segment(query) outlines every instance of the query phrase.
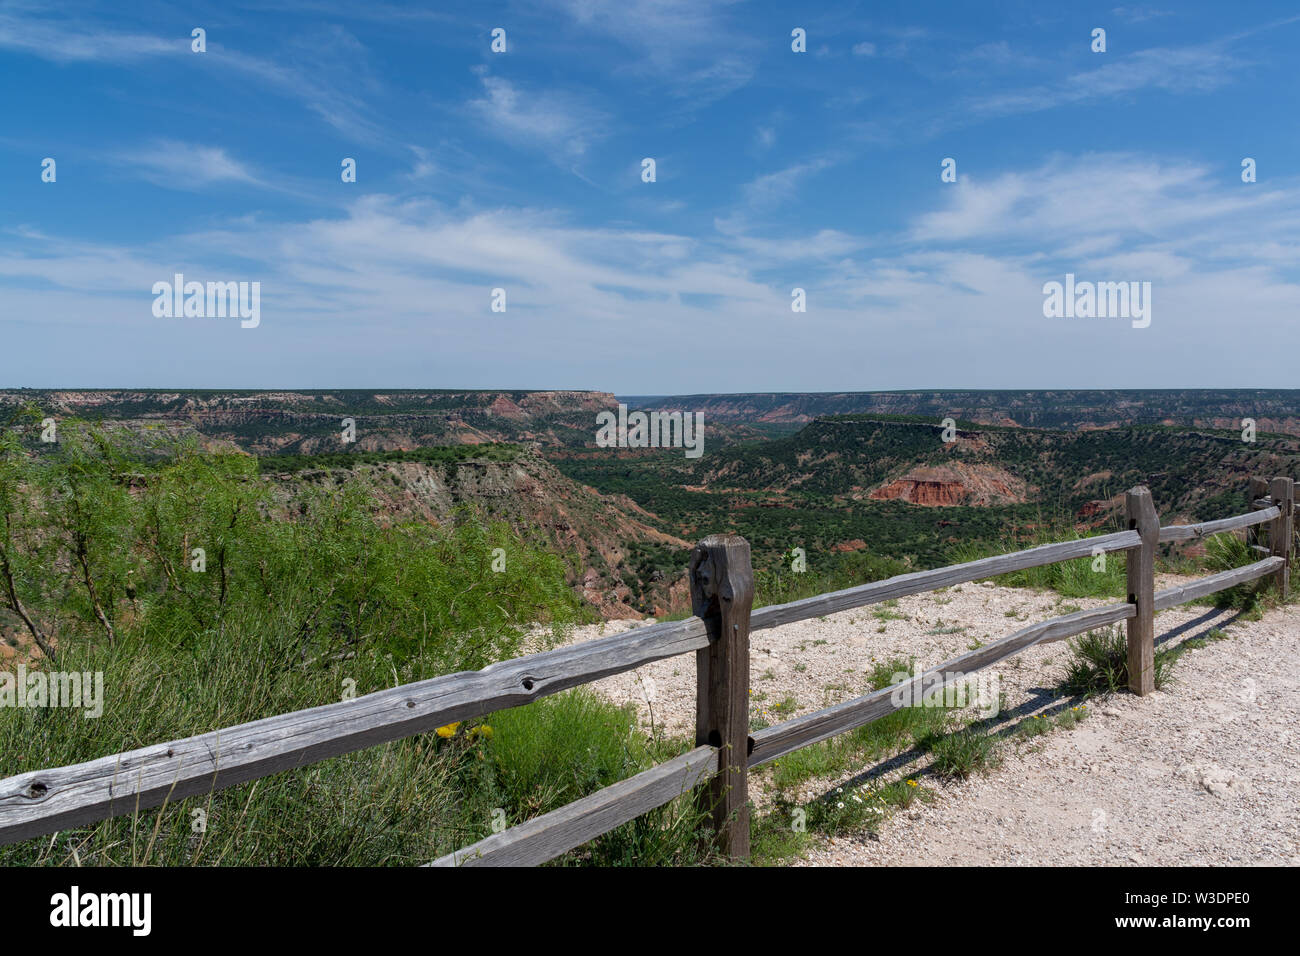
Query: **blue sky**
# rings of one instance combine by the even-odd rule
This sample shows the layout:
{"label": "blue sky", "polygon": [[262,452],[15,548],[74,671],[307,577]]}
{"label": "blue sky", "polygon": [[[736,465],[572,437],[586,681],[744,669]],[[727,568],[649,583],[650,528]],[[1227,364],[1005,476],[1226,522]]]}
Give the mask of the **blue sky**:
{"label": "blue sky", "polygon": [[[700,0],[606,0],[408,5],[379,3],[61,4],[0,1],[0,386],[598,388],[625,394],[906,388],[1297,387],[1300,355],[1300,126],[1294,51],[1300,44],[1300,8],[1284,3],[843,2],[796,4]],[[1042,285],[1070,272],[1082,280],[1151,282],[1152,324],[1139,330],[1122,318],[1044,318]],[[154,317],[152,286],[179,271],[189,280],[261,282],[261,325],[247,330],[233,319]],[[357,160],[357,183],[340,182],[344,157]],[[1258,181],[1242,183],[1242,158],[1256,160]],[[791,312],[792,288],[806,290],[807,312]],[[941,161],[956,159],[957,182],[941,182]],[[657,182],[642,182],[642,158],[656,159]],[[793,28],[806,30],[807,53],[791,51]],[[43,158],[56,159],[57,181],[41,182]],[[191,51],[193,28],[206,30],[207,52]],[[506,312],[490,311],[495,287],[506,289]],[[1095,27],[1106,29],[1106,52],[1091,51]],[[506,30],[506,53],[491,52],[496,27]]]}

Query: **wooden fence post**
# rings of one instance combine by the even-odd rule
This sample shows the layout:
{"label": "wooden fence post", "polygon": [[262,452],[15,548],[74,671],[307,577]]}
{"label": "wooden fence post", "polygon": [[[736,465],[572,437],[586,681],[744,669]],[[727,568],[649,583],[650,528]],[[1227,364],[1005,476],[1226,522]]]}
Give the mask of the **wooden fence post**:
{"label": "wooden fence post", "polygon": [[[1255,503],[1269,495],[1269,481],[1262,477],[1252,476],[1249,481],[1247,496],[1247,510],[1260,510],[1263,506]],[[1246,529],[1246,541],[1248,546],[1260,546],[1263,526],[1257,525]]]}
{"label": "wooden fence post", "polygon": [[719,747],[719,771],[699,793],[701,804],[711,815],[719,850],[732,859],[748,859],[750,843],[747,774],[749,750],[749,627],[754,593],[750,546],[742,536],[713,534],[696,545],[689,563],[693,613],[705,620],[711,644],[697,652],[697,701],[696,744]]}
{"label": "wooden fence post", "polygon": [[1270,550],[1272,555],[1282,557],[1285,563],[1276,573],[1274,577],[1281,599],[1286,599],[1289,586],[1289,570],[1292,554],[1294,502],[1295,493],[1294,480],[1288,477],[1276,477],[1271,482],[1269,488],[1269,496],[1282,513],[1270,525]]}
{"label": "wooden fence post", "polygon": [[1154,691],[1154,564],[1160,529],[1159,519],[1149,490],[1144,486],[1137,486],[1126,493],[1126,510],[1129,530],[1137,530],[1142,540],[1141,547],[1127,551],[1126,560],[1128,602],[1136,605],[1137,614],[1127,620],[1127,661],[1130,692],[1144,696]]}

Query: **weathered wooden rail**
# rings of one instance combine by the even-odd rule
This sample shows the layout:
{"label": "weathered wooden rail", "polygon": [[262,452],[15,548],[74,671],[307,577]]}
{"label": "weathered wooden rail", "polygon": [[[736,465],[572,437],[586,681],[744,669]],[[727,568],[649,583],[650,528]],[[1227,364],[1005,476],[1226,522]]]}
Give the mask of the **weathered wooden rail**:
{"label": "weathered wooden rail", "polygon": [[[748,542],[734,535],[710,536],[695,546],[689,568],[694,616],[432,679],[69,766],[27,772],[0,781],[0,843],[15,842],[213,791],[531,701],[665,658],[695,651],[697,670],[696,748],[683,755],[439,859],[430,865],[533,865],[547,861],[692,790],[711,818],[719,849],[735,859],[749,853],[748,769],[885,716],[914,695],[898,692],[912,684],[930,694],[1037,644],[1059,641],[1099,627],[1126,622],[1131,691],[1143,696],[1154,688],[1154,613],[1265,576],[1286,595],[1294,537],[1294,481],[1278,477],[1270,482],[1252,478],[1248,513],[1219,520],[1161,528],[1149,490],[1137,486],[1125,496],[1129,529],[904,575],[751,612],[753,585]],[[749,734],[749,632],[1029,568],[1121,550],[1127,554],[1127,600],[1034,624],[888,688]],[[1159,543],[1192,541],[1214,534],[1268,527],[1267,558],[1160,592],[1154,590],[1154,560]]]}

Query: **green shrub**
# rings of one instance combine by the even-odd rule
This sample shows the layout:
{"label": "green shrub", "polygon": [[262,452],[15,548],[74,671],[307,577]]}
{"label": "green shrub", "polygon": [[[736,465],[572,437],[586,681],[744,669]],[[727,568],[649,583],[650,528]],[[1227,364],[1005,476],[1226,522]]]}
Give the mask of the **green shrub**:
{"label": "green shrub", "polygon": [[[352,689],[359,695],[515,656],[530,625],[549,624],[551,641],[581,612],[559,558],[522,542],[505,524],[486,524],[465,513],[449,526],[385,522],[365,479],[354,477],[332,487],[286,486],[262,479],[248,456],[202,453],[190,445],[142,454],[104,429],[67,420],[59,425],[59,445],[32,455],[12,430],[0,432],[0,554],[14,589],[0,588],[0,603],[18,620],[16,604],[27,608],[61,670],[104,672],[103,716],[87,720],[78,709],[0,708],[0,776],[65,765],[339,700]],[[453,744],[426,733],[160,808],[0,848],[0,864],[327,865],[407,865],[426,862],[489,834],[495,807],[520,820],[532,810],[574,798],[641,767],[651,756],[628,716],[580,697],[568,697],[525,715],[497,714],[506,735],[497,743],[483,736]],[[683,853],[694,807],[673,810],[607,840],[606,856],[634,842],[650,853]],[[498,547],[506,553],[504,572],[492,568]],[[516,739],[537,745],[530,754]]]}
{"label": "green shrub", "polygon": [[[1070,639],[1067,645],[1071,655],[1061,690],[1071,694],[1114,693],[1127,688],[1129,683],[1126,632],[1119,628],[1105,628]],[[1154,657],[1154,683],[1157,689],[1165,686],[1172,680],[1172,667],[1179,654],[1178,649],[1156,649]]]}

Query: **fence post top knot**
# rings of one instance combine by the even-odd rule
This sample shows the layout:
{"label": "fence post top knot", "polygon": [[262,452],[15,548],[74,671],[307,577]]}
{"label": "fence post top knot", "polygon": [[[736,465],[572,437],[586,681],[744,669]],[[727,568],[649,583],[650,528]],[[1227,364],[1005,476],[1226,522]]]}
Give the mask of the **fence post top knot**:
{"label": "fence post top knot", "polygon": [[693,600],[693,612],[698,616],[704,617],[716,599],[731,601],[739,593],[749,590],[748,584],[752,579],[749,542],[743,537],[735,534],[713,534],[701,540],[692,551],[689,568],[689,576]]}
{"label": "fence post top knot", "polygon": [[1158,518],[1150,490],[1144,485],[1137,485],[1127,491],[1126,496],[1126,506],[1130,523],[1130,529],[1144,531],[1149,527],[1154,527],[1157,535],[1159,530]]}

